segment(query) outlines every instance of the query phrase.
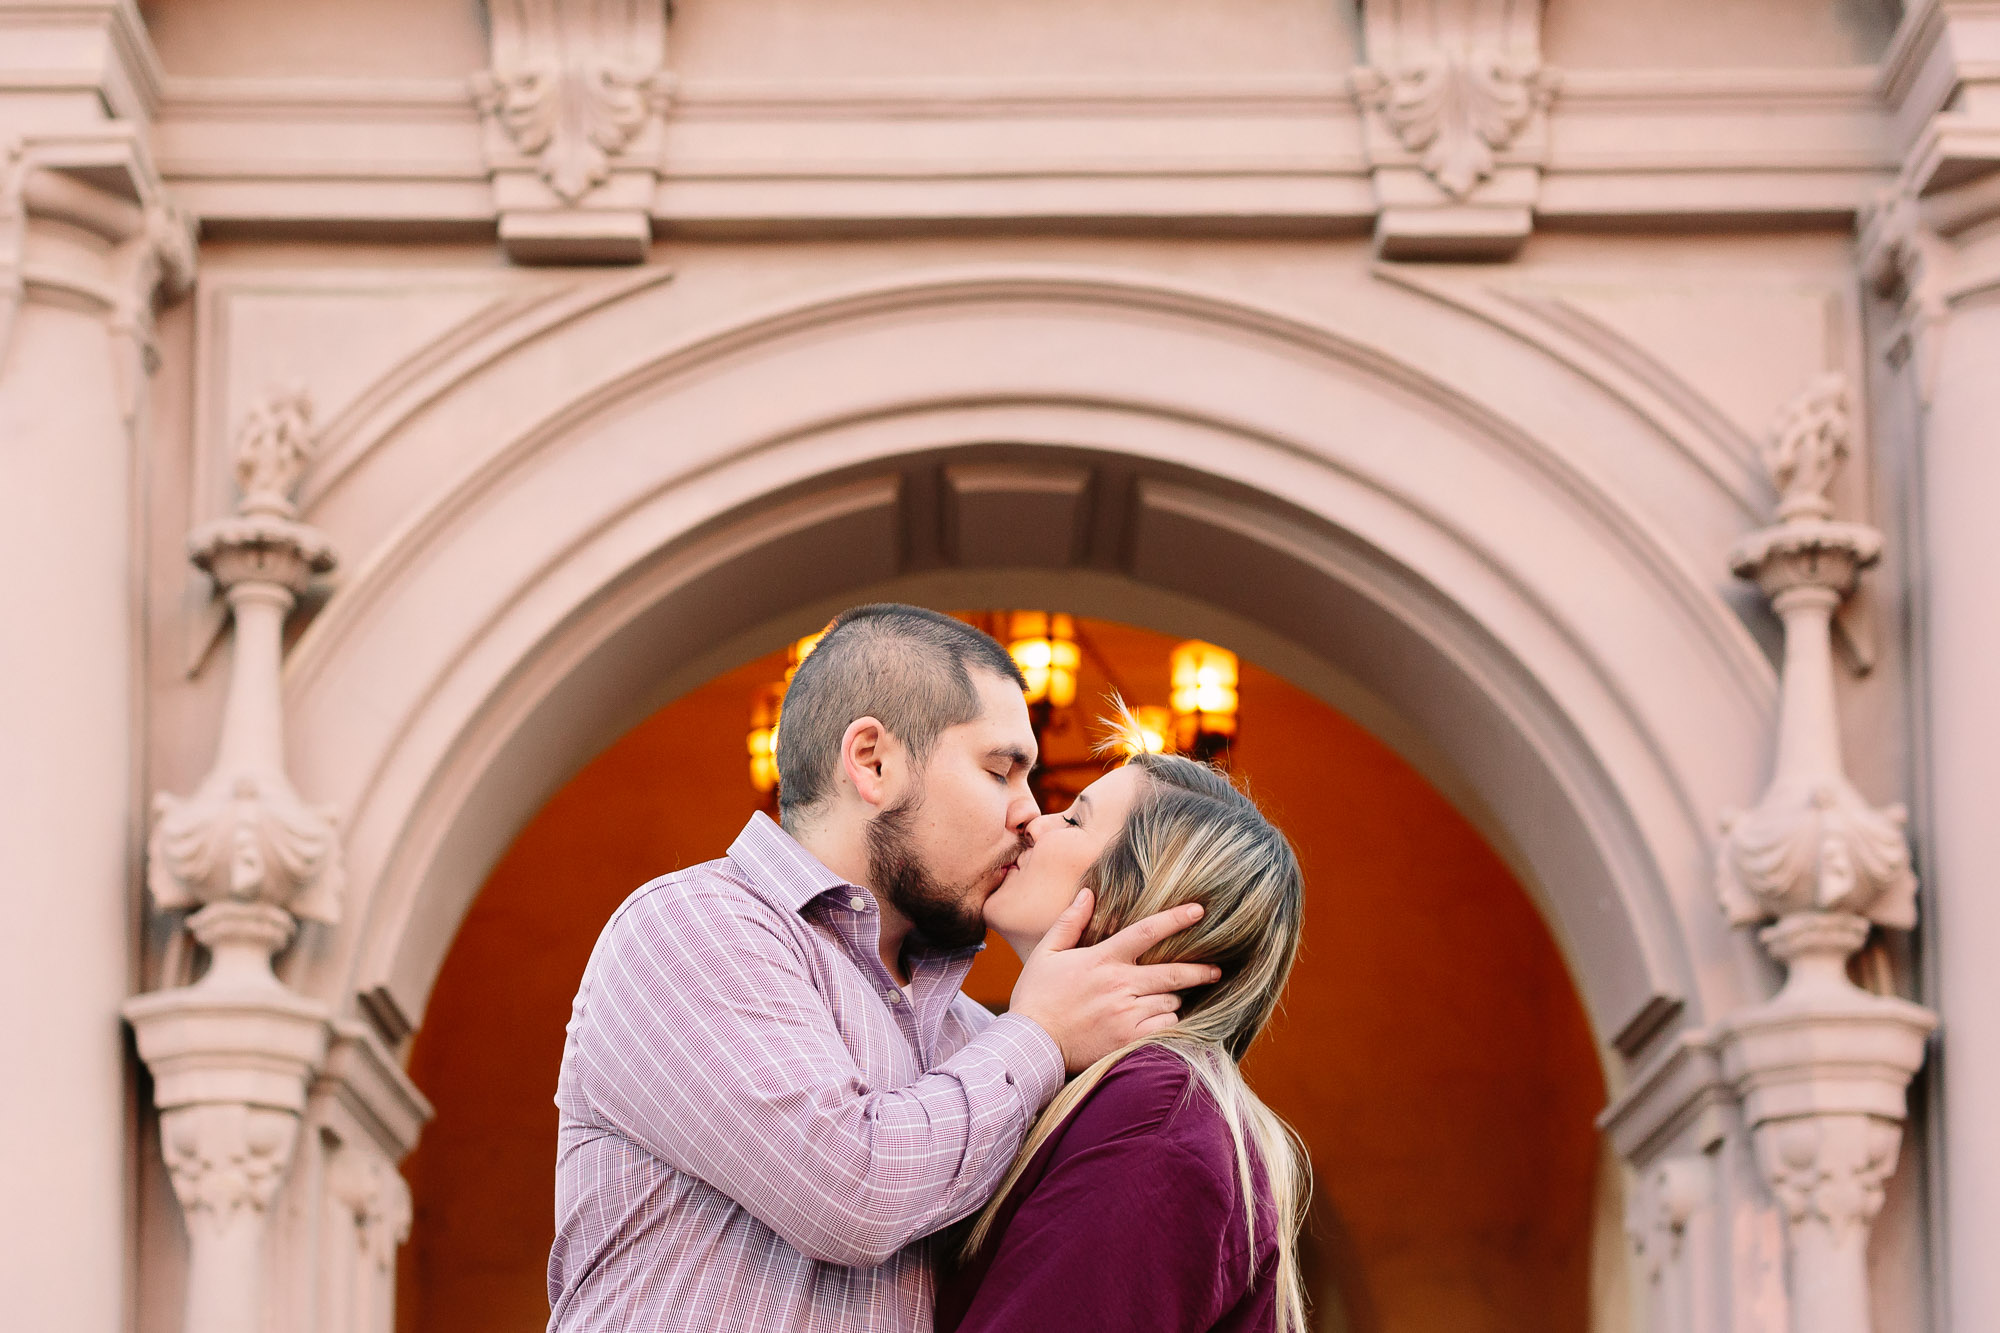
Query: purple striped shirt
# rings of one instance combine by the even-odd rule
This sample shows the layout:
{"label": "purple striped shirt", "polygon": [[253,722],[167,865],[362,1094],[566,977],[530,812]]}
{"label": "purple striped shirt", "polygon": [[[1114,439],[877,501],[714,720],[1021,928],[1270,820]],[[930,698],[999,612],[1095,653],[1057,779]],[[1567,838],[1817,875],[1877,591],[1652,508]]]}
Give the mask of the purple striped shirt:
{"label": "purple striped shirt", "polygon": [[702,1330],[930,1330],[934,1279],[924,1237],[981,1206],[1065,1073],[1057,1046],[1037,1024],[1014,1015],[994,1019],[957,990],[977,950],[907,952],[913,983],[907,997],[878,957],[878,908],[871,892],[838,878],[762,813],[747,824],[725,858],[654,880],[627,898],[600,935],[574,1002],[555,1100],[560,1111],[555,1238],[549,1263],[550,1330]]}

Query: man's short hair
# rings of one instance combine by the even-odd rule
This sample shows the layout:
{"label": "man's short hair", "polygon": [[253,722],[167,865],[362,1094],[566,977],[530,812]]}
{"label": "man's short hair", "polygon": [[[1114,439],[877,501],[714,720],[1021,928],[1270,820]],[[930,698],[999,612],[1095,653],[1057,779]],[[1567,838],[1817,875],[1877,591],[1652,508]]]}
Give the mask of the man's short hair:
{"label": "man's short hair", "polygon": [[925,766],[942,731],[976,719],[981,704],[969,671],[974,668],[992,672],[1025,689],[1025,679],[1007,651],[990,636],[954,618],[916,606],[884,602],[852,608],[839,615],[799,667],[784,696],[777,751],[781,819],[789,828],[795,817],[833,795],[842,738],[853,720],[871,715],[904,745],[916,767]]}

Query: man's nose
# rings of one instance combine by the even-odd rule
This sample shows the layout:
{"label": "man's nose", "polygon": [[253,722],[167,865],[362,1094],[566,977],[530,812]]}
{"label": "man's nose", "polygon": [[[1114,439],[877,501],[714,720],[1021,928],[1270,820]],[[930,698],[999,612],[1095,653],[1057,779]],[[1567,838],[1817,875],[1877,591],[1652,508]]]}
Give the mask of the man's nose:
{"label": "man's nose", "polygon": [[1032,844],[1035,836],[1034,824],[1042,815],[1032,797],[1027,797],[1009,812],[1014,816],[1009,825]]}

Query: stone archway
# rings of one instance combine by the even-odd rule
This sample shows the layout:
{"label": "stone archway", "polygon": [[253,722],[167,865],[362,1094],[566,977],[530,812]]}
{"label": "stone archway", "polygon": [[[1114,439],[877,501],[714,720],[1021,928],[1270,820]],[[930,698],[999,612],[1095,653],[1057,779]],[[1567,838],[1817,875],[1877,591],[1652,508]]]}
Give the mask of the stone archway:
{"label": "stone archway", "polygon": [[[297,785],[345,811],[350,900],[344,921],[286,957],[283,978],[391,1047],[415,1030],[459,919],[511,834],[573,770],[664,699],[860,597],[905,593],[978,605],[982,578],[1056,606],[1190,628],[1204,622],[1378,731],[1457,801],[1508,857],[1542,908],[1577,978],[1614,1091],[1634,1063],[1768,990],[1770,967],[1714,914],[1708,890],[1711,812],[1749,798],[1761,773],[1776,692],[1769,664],[1691,560],[1740,526],[1746,500],[1725,465],[1533,342],[1407,290],[1387,290],[1370,336],[1132,274],[1021,268],[942,273],[839,293],[649,347],[584,388],[548,371],[585,360],[588,329],[543,327],[397,385],[409,408],[384,400],[306,478],[306,511],[364,558],[291,655],[284,686]],[[1424,367],[1402,349],[1479,345],[1481,374],[1454,378]],[[273,1263],[296,1276],[315,1262],[300,1230],[284,1233]],[[317,1200],[327,1172],[309,1164],[293,1191]],[[349,1124],[328,1142],[351,1147],[374,1131]]]}

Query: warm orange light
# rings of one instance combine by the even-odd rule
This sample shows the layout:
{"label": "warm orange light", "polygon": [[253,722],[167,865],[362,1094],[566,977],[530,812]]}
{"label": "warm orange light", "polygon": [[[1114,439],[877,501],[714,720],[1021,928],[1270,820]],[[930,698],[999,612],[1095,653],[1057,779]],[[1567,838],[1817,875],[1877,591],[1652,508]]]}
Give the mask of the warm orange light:
{"label": "warm orange light", "polygon": [[789,683],[803,661],[816,647],[827,631],[823,630],[798,639],[787,647],[787,668],[784,680]]}
{"label": "warm orange light", "polygon": [[1013,613],[1009,620],[1008,650],[1027,682],[1026,697],[1028,704],[1046,703],[1057,708],[1068,707],[1075,701],[1080,655],[1073,618],[1067,614],[1026,611]]}
{"label": "warm orange light", "polygon": [[759,793],[769,793],[776,788],[778,781],[776,753],[780,717],[785,685],[781,682],[775,682],[760,689],[753,697],[751,712],[751,727],[747,737],[751,782]]}
{"label": "warm orange light", "polygon": [[1144,705],[1133,709],[1131,713],[1137,729],[1125,736],[1121,747],[1127,757],[1140,753],[1162,753],[1171,749],[1173,730],[1172,714],[1168,708],[1160,705]]}
{"label": "warm orange light", "polygon": [[1238,705],[1238,661],[1233,652],[1203,641],[1187,641],[1177,646],[1170,655],[1171,699],[1179,749],[1195,751],[1201,738],[1226,740],[1236,734]]}

